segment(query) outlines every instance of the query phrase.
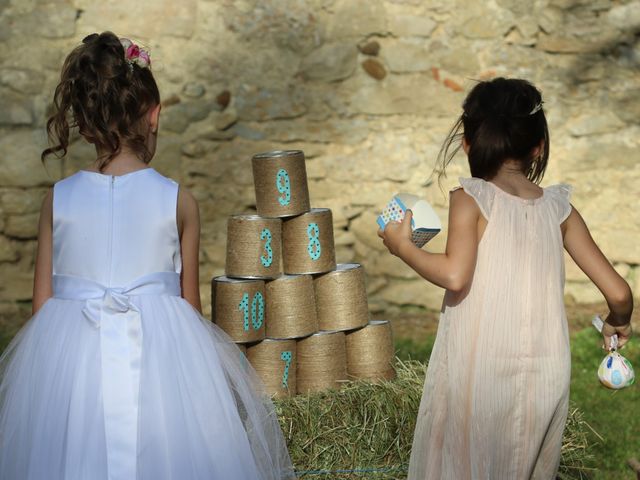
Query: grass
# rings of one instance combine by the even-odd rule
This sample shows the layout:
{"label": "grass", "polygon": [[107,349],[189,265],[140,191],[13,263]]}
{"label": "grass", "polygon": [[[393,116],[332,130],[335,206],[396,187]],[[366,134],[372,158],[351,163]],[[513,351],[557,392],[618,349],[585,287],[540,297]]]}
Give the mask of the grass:
{"label": "grass", "polygon": [[[276,405],[282,426],[293,462],[302,478],[347,479],[401,479],[406,477],[414,428],[423,387],[425,367],[424,363],[412,360],[403,361],[398,359],[396,367],[398,379],[378,383],[356,382],[347,383],[341,390],[309,395],[302,395],[278,401]],[[572,404],[563,442],[563,454],[559,479],[566,480],[589,478],[591,455],[588,440],[589,428],[579,410]],[[338,473],[345,469],[354,469],[357,473]]]}
{"label": "grass", "polygon": [[[418,342],[402,337],[396,340],[399,379],[378,384],[353,383],[338,391],[294,398],[278,402],[277,406],[293,460],[298,470],[334,470],[358,467],[392,468],[388,472],[355,474],[306,475],[305,478],[341,479],[364,478],[380,479],[403,478],[402,470],[407,465],[415,419],[423,386],[424,363],[430,355],[435,335],[431,333],[426,335]],[[627,458],[640,456],[640,382],[622,391],[610,391],[598,383],[596,370],[605,353],[599,348],[599,336],[592,328],[583,328],[572,335],[572,362],[571,405],[563,449],[563,467],[560,473],[560,479],[621,480],[635,480],[635,476],[626,465]],[[640,343],[634,338],[622,352],[640,372]],[[14,333],[0,331],[0,351],[4,350]]]}
{"label": "grass", "polygon": [[[571,397],[584,413],[584,419],[602,436],[602,441],[592,440],[598,443],[596,447],[596,462],[600,471],[594,475],[594,480],[634,480],[637,478],[625,464],[630,457],[640,457],[640,389],[637,382],[630,387],[617,391],[601,387],[597,378],[597,369],[604,356],[604,351],[598,348],[600,340],[596,332],[591,328],[575,333],[572,339],[572,370]],[[620,353],[629,359],[636,370],[636,376],[640,375],[640,342],[634,337]]]}
{"label": "grass", "polygon": [[[632,457],[640,458],[640,390],[638,382],[628,388],[618,391],[610,390],[600,385],[597,376],[597,369],[606,353],[599,347],[601,338],[591,326],[575,332],[571,337],[572,367],[571,392],[570,397],[579,417],[587,427],[584,431],[585,439],[592,447],[590,451],[593,457],[590,463],[595,469],[589,476],[581,477],[596,480],[637,480],[635,476],[627,465],[627,460]],[[427,335],[420,343],[406,338],[396,339],[396,345],[400,358],[427,361],[436,335]],[[636,370],[636,374],[640,377],[640,342],[635,337],[620,353],[629,359]],[[581,478],[580,476],[565,478]],[[570,475],[568,470],[564,475]]]}

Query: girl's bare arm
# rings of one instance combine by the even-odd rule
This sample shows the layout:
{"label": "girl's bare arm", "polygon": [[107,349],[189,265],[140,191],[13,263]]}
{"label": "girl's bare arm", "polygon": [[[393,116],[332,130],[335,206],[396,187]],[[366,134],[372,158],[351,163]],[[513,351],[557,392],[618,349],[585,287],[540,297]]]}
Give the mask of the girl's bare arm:
{"label": "girl's bare arm", "polygon": [[619,339],[619,346],[624,345],[631,334],[630,321],[633,308],[633,299],[631,290],[628,284],[615,270],[594,241],[583,219],[577,210],[572,206],[571,212],[561,227],[564,233],[564,244],[565,248],[581,270],[589,277],[604,296],[610,310],[603,332],[605,339],[605,347],[609,347],[610,336],[617,332]]}
{"label": "girl's bare arm", "polygon": [[53,296],[52,281],[52,212],[53,188],[51,188],[44,197],[41,207],[39,222],[37,248],[35,264],[33,292],[32,299],[32,315],[34,315],[49,298]]}
{"label": "girl's bare arm", "polygon": [[182,296],[186,300],[202,314],[199,285],[199,251],[200,229],[199,207],[197,201],[190,192],[180,187],[178,194],[178,221],[180,237],[182,264],[181,280]]}
{"label": "girl's bare arm", "polygon": [[445,253],[441,254],[430,253],[415,246],[411,240],[411,230],[410,223],[412,215],[408,211],[402,223],[388,223],[384,231],[379,229],[378,233],[391,253],[399,257],[425,279],[443,288],[456,292],[464,290],[471,282],[475,268],[477,252],[478,234],[478,221],[481,214],[476,202],[462,188],[452,192],[450,196],[450,204],[447,245]]}

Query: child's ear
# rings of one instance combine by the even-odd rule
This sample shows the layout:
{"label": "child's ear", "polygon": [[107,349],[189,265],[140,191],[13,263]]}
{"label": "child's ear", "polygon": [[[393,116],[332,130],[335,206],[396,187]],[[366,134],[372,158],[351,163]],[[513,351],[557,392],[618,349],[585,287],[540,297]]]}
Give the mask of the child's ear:
{"label": "child's ear", "polygon": [[470,149],[470,145],[467,141],[465,137],[463,135],[462,140],[462,147],[464,152],[468,155]]}
{"label": "child's ear", "polygon": [[531,154],[531,158],[536,158],[540,156],[544,150],[545,142],[543,138],[538,145],[532,149]]}
{"label": "child's ear", "polygon": [[149,110],[148,115],[148,119],[150,128],[153,133],[157,132],[158,128],[159,120],[159,116],[161,108],[161,104],[157,104]]}

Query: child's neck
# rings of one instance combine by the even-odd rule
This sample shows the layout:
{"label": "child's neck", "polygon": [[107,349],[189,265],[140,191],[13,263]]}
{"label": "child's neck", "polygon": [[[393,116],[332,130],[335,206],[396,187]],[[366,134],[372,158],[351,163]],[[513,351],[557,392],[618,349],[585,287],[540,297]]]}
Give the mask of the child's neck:
{"label": "child's neck", "polygon": [[[99,164],[97,158],[93,163],[90,169],[94,171],[100,171],[101,173],[119,175],[127,173],[147,167],[147,164],[128,150],[122,150],[119,154],[112,158],[102,170],[99,170],[98,166]],[[97,151],[98,159],[101,155],[101,151]]]}
{"label": "child's neck", "polygon": [[493,177],[488,180],[496,185],[503,190],[514,195],[529,198],[540,196],[543,190],[537,185],[527,178],[522,169],[522,164],[516,160],[506,160],[501,166],[497,173]]}

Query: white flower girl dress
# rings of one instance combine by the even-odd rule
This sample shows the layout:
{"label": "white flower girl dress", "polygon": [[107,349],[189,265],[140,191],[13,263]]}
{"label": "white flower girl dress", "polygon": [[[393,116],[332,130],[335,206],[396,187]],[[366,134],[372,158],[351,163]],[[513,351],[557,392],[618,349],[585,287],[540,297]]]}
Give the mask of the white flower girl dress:
{"label": "white flower girl dress", "polygon": [[82,170],[54,184],[53,209],[53,294],[19,332],[0,358],[0,480],[268,480],[296,478],[272,403],[253,370],[230,339],[181,296],[180,277],[181,259],[176,217],[178,183],[149,167],[117,176]]}

